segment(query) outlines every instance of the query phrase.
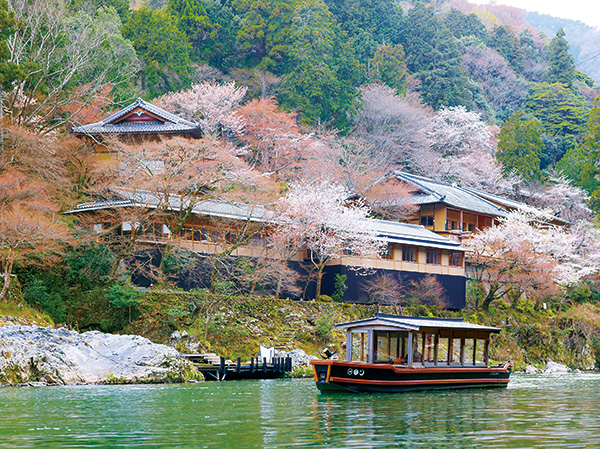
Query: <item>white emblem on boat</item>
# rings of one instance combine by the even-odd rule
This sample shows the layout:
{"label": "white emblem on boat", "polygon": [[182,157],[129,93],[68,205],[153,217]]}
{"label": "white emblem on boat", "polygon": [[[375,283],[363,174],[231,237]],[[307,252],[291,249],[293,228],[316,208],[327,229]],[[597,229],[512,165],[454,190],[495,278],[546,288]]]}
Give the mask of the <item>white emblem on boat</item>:
{"label": "white emblem on boat", "polygon": [[347,370],[347,374],[349,375],[352,375],[353,371],[352,368],[350,368]]}
{"label": "white emblem on boat", "polygon": [[359,373],[360,376],[363,376],[364,374],[364,370],[360,370]]}

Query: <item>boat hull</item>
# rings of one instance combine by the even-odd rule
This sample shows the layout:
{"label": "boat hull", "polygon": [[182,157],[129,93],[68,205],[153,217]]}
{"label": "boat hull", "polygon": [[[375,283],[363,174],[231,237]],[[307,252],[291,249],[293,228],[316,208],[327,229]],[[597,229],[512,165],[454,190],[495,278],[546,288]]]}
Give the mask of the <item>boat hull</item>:
{"label": "boat hull", "polygon": [[428,390],[472,388],[506,388],[513,366],[509,363],[496,367],[457,366],[449,367],[410,367],[336,360],[313,360],[314,378],[318,389],[323,392],[353,392],[358,393],[381,392],[398,392]]}

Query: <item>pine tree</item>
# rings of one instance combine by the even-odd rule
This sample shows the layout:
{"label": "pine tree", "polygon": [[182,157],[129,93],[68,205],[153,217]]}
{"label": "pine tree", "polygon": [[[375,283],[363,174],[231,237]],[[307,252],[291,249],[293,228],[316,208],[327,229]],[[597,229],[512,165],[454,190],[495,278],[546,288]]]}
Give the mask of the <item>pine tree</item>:
{"label": "pine tree", "polygon": [[547,81],[551,83],[560,83],[565,85],[566,87],[571,88],[575,77],[574,57],[569,52],[569,46],[565,36],[564,30],[560,28],[550,43],[548,51],[548,63],[549,67],[546,76]]}
{"label": "pine tree", "polygon": [[464,105],[470,108],[472,100],[472,94],[469,89],[469,81],[465,70],[462,65],[462,59],[452,35],[436,15],[433,10],[418,2],[409,12],[407,17],[402,20],[399,41],[402,45],[407,55],[407,65],[410,72],[414,74],[421,84],[421,94],[425,103],[437,109],[443,106],[453,106]]}
{"label": "pine tree", "polygon": [[334,22],[331,14],[322,0],[302,0],[294,10],[294,20],[290,37],[290,70],[285,76],[279,89],[278,100],[285,109],[297,111],[300,123],[318,125],[329,123],[343,130],[349,126],[349,116],[354,110],[358,93],[356,88],[362,74],[359,62],[355,59],[346,33]]}

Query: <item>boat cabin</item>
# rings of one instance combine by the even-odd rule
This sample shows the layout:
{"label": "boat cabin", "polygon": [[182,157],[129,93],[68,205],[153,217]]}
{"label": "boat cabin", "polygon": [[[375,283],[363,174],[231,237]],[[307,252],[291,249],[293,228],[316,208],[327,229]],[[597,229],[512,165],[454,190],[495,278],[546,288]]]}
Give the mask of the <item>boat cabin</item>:
{"label": "boat cabin", "polygon": [[489,345],[491,333],[500,333],[500,328],[483,326],[464,322],[460,319],[442,319],[387,315],[378,313],[376,317],[367,319],[338,324],[336,328],[347,330],[346,347],[346,360],[370,363],[380,363],[411,367],[478,366],[489,366]]}

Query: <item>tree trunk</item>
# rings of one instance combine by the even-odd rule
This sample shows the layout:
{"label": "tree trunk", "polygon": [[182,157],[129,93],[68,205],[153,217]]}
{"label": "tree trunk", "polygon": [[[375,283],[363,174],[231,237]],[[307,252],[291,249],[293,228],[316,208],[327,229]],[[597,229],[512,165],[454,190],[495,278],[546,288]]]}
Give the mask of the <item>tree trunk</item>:
{"label": "tree trunk", "polygon": [[321,292],[322,281],[324,265],[320,265],[317,274],[317,279],[315,295],[315,300],[318,301],[320,300]]}
{"label": "tree trunk", "polygon": [[266,100],[267,96],[266,79],[266,70],[263,68],[261,71],[261,98],[262,100]]}
{"label": "tree trunk", "polygon": [[490,287],[490,288],[482,304],[482,309],[488,312],[490,304],[496,299],[495,294],[498,291],[499,287],[497,286],[493,286],[495,287]]}
{"label": "tree trunk", "polygon": [[282,280],[282,276],[279,276],[277,283],[277,285],[275,293],[275,298],[278,299],[280,299],[279,298],[281,291]]}
{"label": "tree trunk", "polygon": [[3,279],[4,277],[4,284],[0,293],[0,301],[3,301],[7,295],[10,284],[10,279],[12,271],[13,264],[13,260],[10,260],[5,263],[4,270]]}

